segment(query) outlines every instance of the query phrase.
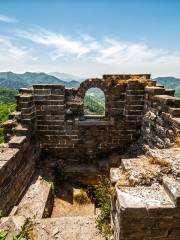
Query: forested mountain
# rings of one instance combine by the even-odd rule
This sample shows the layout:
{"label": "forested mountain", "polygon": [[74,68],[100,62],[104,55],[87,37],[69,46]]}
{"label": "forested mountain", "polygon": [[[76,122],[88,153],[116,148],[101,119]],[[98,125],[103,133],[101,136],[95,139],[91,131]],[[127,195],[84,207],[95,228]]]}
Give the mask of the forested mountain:
{"label": "forested mountain", "polygon": [[11,72],[0,72],[0,88],[10,88],[17,89],[25,87],[30,87],[34,84],[62,84],[66,86],[71,88],[73,87],[75,88],[79,86],[79,82],[75,80],[69,81],[64,81],[56,77],[49,75],[45,73],[35,73],[27,72],[22,74],[18,74]]}
{"label": "forested mountain", "polygon": [[55,76],[57,78],[61,79],[61,80],[70,82],[76,80],[74,81],[79,81],[79,82],[84,81],[82,80],[86,78],[84,78],[70,74],[64,73],[55,72],[51,72],[47,74],[50,74],[48,75]]}
{"label": "forested mountain", "polygon": [[153,79],[155,80],[160,84],[164,85],[165,87],[166,88],[171,89],[175,89],[175,95],[179,97],[180,97],[180,78],[171,77],[171,76],[169,77],[160,77]]}

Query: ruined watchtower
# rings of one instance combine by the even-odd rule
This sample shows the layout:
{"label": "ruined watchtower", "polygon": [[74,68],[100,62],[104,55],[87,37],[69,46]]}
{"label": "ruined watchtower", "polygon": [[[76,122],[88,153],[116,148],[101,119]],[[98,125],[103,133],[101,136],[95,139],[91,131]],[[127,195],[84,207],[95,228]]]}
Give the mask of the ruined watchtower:
{"label": "ruined watchtower", "polygon": [[[149,74],[141,74],[137,75],[105,75],[101,78],[88,79],[82,82],[78,89],[67,89],[62,85],[46,85],[38,84],[29,89],[20,89],[17,98],[17,111],[11,114],[5,126],[4,132],[6,144],[1,147],[0,158],[0,207],[7,217],[14,206],[18,204],[27,190],[39,161],[43,162],[43,158],[50,158],[52,162],[59,161],[63,167],[70,166],[92,164],[96,165],[98,161],[108,159],[109,168],[113,167],[110,171],[111,182],[115,187],[115,192],[112,198],[112,226],[115,240],[138,240],[142,239],[175,240],[180,239],[180,155],[179,140],[180,118],[180,99],[174,97],[174,90],[167,90],[162,86],[157,85],[156,81],[151,80]],[[90,117],[84,114],[84,97],[87,90],[93,87],[100,88],[105,94],[105,115]],[[51,202],[48,195],[45,203],[42,208],[42,213],[39,218],[43,217],[44,209]],[[111,156],[115,153],[119,156],[118,161],[113,162]],[[86,177],[91,174],[87,172],[82,175]]]}

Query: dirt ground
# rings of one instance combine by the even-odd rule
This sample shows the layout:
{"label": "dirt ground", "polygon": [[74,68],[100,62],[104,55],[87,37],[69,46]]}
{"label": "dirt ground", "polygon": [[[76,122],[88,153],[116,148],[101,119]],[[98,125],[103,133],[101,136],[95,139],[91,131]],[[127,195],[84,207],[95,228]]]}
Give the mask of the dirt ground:
{"label": "dirt ground", "polygon": [[53,218],[56,217],[75,216],[92,216],[97,214],[97,210],[95,207],[94,203],[90,202],[85,204],[80,204],[74,201],[73,197],[73,193],[76,188],[77,190],[77,186],[69,182],[63,182],[57,187],[56,185],[55,192],[54,204],[51,217]]}

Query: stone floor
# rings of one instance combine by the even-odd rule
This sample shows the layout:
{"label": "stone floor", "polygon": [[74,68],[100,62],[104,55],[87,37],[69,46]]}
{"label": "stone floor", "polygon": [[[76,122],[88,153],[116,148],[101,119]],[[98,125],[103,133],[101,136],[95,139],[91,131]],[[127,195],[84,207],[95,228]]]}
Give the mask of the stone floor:
{"label": "stone floor", "polygon": [[[32,220],[33,227],[29,233],[30,239],[43,240],[102,240],[104,239],[99,233],[96,227],[96,216],[80,216],[78,217],[70,217],[50,218],[38,219]],[[6,240],[10,240],[20,232],[21,228],[25,222],[26,218],[21,216],[13,216],[9,217],[3,218],[0,221],[0,228],[9,233],[6,237]]]}
{"label": "stone floor", "polygon": [[55,189],[54,202],[53,208],[51,216],[52,218],[72,216],[92,216],[96,215],[97,211],[94,204],[90,200],[86,203],[84,204],[80,204],[75,201],[74,200],[74,193],[80,189],[74,184],[70,182],[66,181],[59,185],[59,187]]}
{"label": "stone floor", "polygon": [[63,240],[103,240],[102,236],[99,233],[96,227],[96,226],[95,222],[96,218],[95,216],[80,216],[78,217],[67,217],[55,218],[41,219],[39,222],[38,219],[35,223],[34,229],[35,239],[38,240],[56,240],[54,239]]}
{"label": "stone floor", "polygon": [[136,157],[132,157],[124,156],[121,161],[121,165],[117,168],[112,168],[110,172],[112,184],[117,182],[121,186],[134,186],[141,185],[150,186],[154,183],[159,182],[157,183],[162,183],[164,176],[172,176],[177,179],[180,175],[180,147],[174,147],[169,149],[148,149],[144,155],[139,155]]}

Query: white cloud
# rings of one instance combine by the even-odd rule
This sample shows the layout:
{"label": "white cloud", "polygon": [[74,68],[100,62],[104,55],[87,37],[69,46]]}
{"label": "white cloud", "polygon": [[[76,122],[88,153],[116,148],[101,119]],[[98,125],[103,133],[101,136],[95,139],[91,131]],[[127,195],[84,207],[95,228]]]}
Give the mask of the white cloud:
{"label": "white cloud", "polygon": [[0,14],[0,22],[12,23],[16,22],[16,19],[5,15]]}
{"label": "white cloud", "polygon": [[133,61],[137,63],[142,63],[154,61],[163,61],[167,58],[174,58],[180,57],[180,53],[176,55],[165,50],[156,48],[152,48],[146,44],[142,43],[125,42],[106,37],[100,41],[95,39],[88,35],[81,35],[81,38],[77,40],[71,37],[71,38],[58,33],[54,33],[41,28],[37,30],[29,31],[18,31],[19,35],[36,43],[46,46],[54,48],[51,53],[52,60],[56,60],[59,58],[71,55],[71,57],[82,58],[88,58],[95,61],[108,64],[117,64],[126,62]]}
{"label": "white cloud", "polygon": [[23,65],[21,64],[28,63],[28,61],[35,61],[36,59],[35,57],[31,56],[31,50],[27,49],[26,47],[20,46],[16,44],[14,38],[13,40],[9,38],[4,36],[0,36],[0,69],[1,71],[9,69],[10,71],[12,67],[14,70],[17,66],[18,67]]}
{"label": "white cloud", "polygon": [[61,57],[63,57],[67,55],[71,55],[76,57],[79,58],[82,56],[89,54],[92,50],[97,48],[96,42],[92,41],[92,40],[85,43],[85,42],[80,41],[69,38],[61,34],[54,33],[41,28],[37,31],[39,32],[29,31],[31,32],[23,31],[18,31],[18,35],[19,35],[36,43],[51,47],[55,50],[51,53],[52,60],[55,60]]}
{"label": "white cloud", "polygon": [[[163,49],[151,47],[151,46],[142,42],[128,42],[115,39],[109,37],[105,37],[100,40],[94,38],[88,34],[80,35],[76,38],[66,36],[60,33],[52,32],[42,28],[38,28],[27,31],[16,31],[16,35],[20,38],[18,39],[21,43],[23,37],[23,42],[32,45],[39,60],[34,64],[32,60],[30,64],[25,64],[29,59],[33,60],[29,50],[23,47],[19,47],[7,39],[2,46],[2,40],[0,37],[0,54],[5,54],[9,67],[12,62],[12,56],[16,59],[13,66],[13,70],[18,64],[18,69],[23,69],[20,71],[29,71],[34,69],[34,71],[42,71],[49,72],[58,71],[76,74],[76,75],[93,76],[99,76],[105,73],[140,73],[144,72],[151,73],[154,75],[169,75],[180,76],[180,52],[173,53],[173,52]],[[23,65],[20,66],[19,62],[23,62]],[[4,62],[4,59],[1,59],[0,62]],[[25,42],[29,40],[32,42]]]}

